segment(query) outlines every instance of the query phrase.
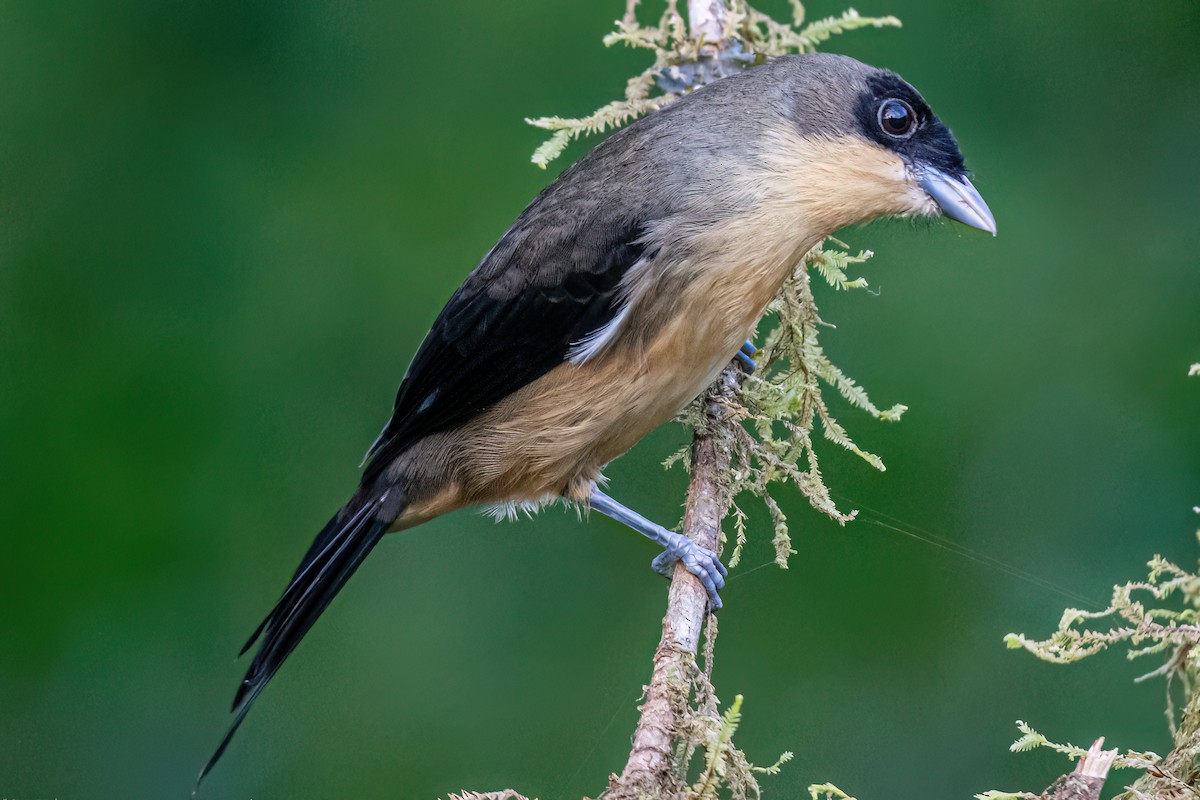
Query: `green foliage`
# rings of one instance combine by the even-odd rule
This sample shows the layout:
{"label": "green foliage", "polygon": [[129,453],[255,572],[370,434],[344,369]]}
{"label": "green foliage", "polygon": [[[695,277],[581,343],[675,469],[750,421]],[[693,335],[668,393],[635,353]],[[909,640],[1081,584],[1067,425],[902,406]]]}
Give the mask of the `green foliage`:
{"label": "green foliage", "polygon": [[688,792],[688,797],[697,800],[716,800],[719,788],[727,788],[730,796],[736,800],[749,797],[761,797],[760,792],[754,773],[777,775],[782,765],[793,758],[792,752],[784,752],[772,766],[763,767],[750,764],[743,752],[732,745],[732,738],[741,721],[742,695],[737,695],[733,703],[719,719],[719,724],[708,727],[703,745],[705,749],[705,765],[699,778]]}
{"label": "green foliage", "polygon": [[[1008,634],[1004,640],[1009,648],[1027,650],[1043,660],[1062,664],[1073,663],[1117,644],[1129,644],[1127,657],[1131,659],[1192,644],[1200,637],[1200,577],[1157,556],[1148,563],[1150,571],[1147,581],[1132,581],[1114,588],[1109,607],[1094,613],[1069,607],[1064,613],[1055,632],[1044,640],[1032,640],[1021,634]],[[1113,624],[1107,631],[1083,626],[1100,620],[1112,620]],[[1174,600],[1176,606],[1147,606],[1149,602],[1162,603]]]}
{"label": "green foliage", "polygon": [[670,3],[657,26],[641,26],[636,17],[637,0],[628,0],[625,16],[616,22],[617,30],[603,38],[605,46],[621,43],[631,47],[648,49],[654,52],[655,62],[642,72],[627,81],[624,99],[612,101],[591,114],[581,118],[544,117],[525,120],[530,124],[553,132],[552,136],[534,151],[531,161],[542,169],[562,153],[571,140],[617,128],[634,119],[668,104],[676,96],[664,93],[657,96],[651,96],[655,86],[655,78],[670,66],[698,61],[700,43],[692,40],[688,35],[686,22],[678,12],[674,2]]}
{"label": "green foliage", "polygon": [[[867,392],[827,357],[820,342],[820,330],[828,325],[820,318],[810,286],[813,272],[836,290],[866,289],[865,278],[849,279],[848,272],[871,257],[871,251],[852,253],[844,243],[832,238],[808,253],[769,308],[769,318],[775,323],[763,341],[757,374],[748,377],[738,400],[727,410],[729,416],[743,424],[735,430],[732,451],[731,498],[735,541],[728,565],[738,565],[746,539],[746,514],[737,498],[746,493],[761,498],[773,523],[776,563],[785,568],[793,551],[786,518],[772,494],[772,484],[792,482],[814,508],[843,524],[856,515],[837,508],[823,479],[812,433],[819,421],[824,438],[857,455],[879,471],[886,469],[879,456],[859,448],[831,411],[823,389],[831,387],[851,405],[882,421],[897,421],[907,409],[903,404],[881,409],[872,402]],[[700,424],[699,405],[694,405],[683,413],[684,422]],[[665,464],[687,463],[690,450],[684,448],[666,460]]]}
{"label": "green foliage", "polygon": [[809,785],[808,790],[811,800],[856,800],[856,798],[850,796],[831,783]]}
{"label": "green foliage", "polygon": [[727,768],[730,756],[732,736],[740,723],[743,698],[739,693],[735,698],[733,703],[721,717],[721,722],[707,743],[705,757],[705,768],[700,780],[693,786],[693,793],[700,800],[709,800],[716,797],[717,780],[725,777],[729,773]]}
{"label": "green foliage", "polygon": [[[1170,651],[1165,664],[1135,680],[1165,677],[1166,715],[1175,747],[1165,758],[1149,751],[1127,751],[1116,756],[1112,767],[1144,770],[1143,775],[1115,800],[1137,800],[1196,796],[1200,780],[1200,582],[1200,569],[1193,573],[1157,555],[1148,562],[1148,578],[1114,586],[1108,608],[1095,612],[1066,608],[1056,630],[1046,639],[1038,640],[1010,632],[1004,640],[1009,649],[1023,649],[1043,660],[1057,664],[1072,664],[1115,646],[1124,645],[1129,660]],[[1016,722],[1022,735],[1009,747],[1015,753],[1047,747],[1076,761],[1089,752],[1075,745],[1055,743],[1023,721]],[[1010,798],[1035,798],[1039,795],[991,791],[976,795],[979,800],[1006,800]],[[1172,690],[1177,682],[1184,700],[1183,710],[1177,714]],[[1188,375],[1200,375],[1200,364],[1192,364]]]}
{"label": "green foliage", "polygon": [[805,13],[802,3],[792,0],[793,20],[789,23],[778,22],[740,0],[729,3],[722,40],[715,43],[692,38],[674,0],[670,0],[657,25],[642,25],[635,13],[639,0],[627,0],[626,14],[616,22],[616,30],[603,38],[605,46],[620,44],[653,52],[654,62],[627,82],[624,99],[612,101],[586,116],[574,119],[554,116],[525,120],[530,124],[553,133],[532,155],[532,162],[543,169],[561,154],[573,139],[615,128],[665,105],[694,88],[768,58],[789,53],[812,52],[831,36],[864,27],[900,26],[895,17],[861,17],[852,8],[841,15],[805,24]]}
{"label": "green foliage", "polygon": [[[1067,756],[1070,760],[1075,761],[1086,755],[1088,750],[1069,743],[1061,744],[1052,741],[1023,721],[1018,720],[1016,724],[1022,735],[1009,748],[1011,752],[1026,752],[1041,748],[1046,748]],[[1126,753],[1118,755],[1113,763],[1114,768],[1121,769],[1128,768],[1147,769],[1161,762],[1161,757],[1151,752],[1126,751]]]}
{"label": "green foliage", "polygon": [[798,53],[815,52],[819,44],[829,40],[832,36],[865,27],[901,26],[900,20],[893,16],[879,17],[862,17],[852,8],[835,17],[830,17],[805,24],[805,10],[803,4],[797,0],[791,0],[793,19],[791,23],[780,23],[742,2],[734,2],[729,24],[742,34],[753,52],[773,56],[794,52]]}
{"label": "green foliage", "polygon": [[[1113,767],[1144,770],[1143,776],[1119,798],[1130,800],[1149,797],[1193,796],[1200,779],[1200,653],[1200,571],[1191,572],[1156,555],[1148,564],[1148,578],[1115,586],[1108,608],[1095,612],[1066,609],[1056,630],[1046,640],[1031,639],[1022,634],[1010,634],[1004,638],[1009,648],[1026,650],[1041,659],[1058,664],[1072,664],[1115,646],[1125,646],[1128,659],[1168,652],[1165,664],[1137,680],[1165,676],[1167,716],[1175,747],[1165,758],[1152,752],[1128,751],[1117,756]],[[1087,751],[1071,743],[1056,743],[1023,722],[1016,723],[1022,735],[1009,748],[1016,753],[1046,747],[1074,759],[1082,757]],[[990,800],[1034,795],[991,792],[976,796]],[[1184,699],[1183,710],[1177,713],[1173,697],[1173,687],[1178,686]]]}

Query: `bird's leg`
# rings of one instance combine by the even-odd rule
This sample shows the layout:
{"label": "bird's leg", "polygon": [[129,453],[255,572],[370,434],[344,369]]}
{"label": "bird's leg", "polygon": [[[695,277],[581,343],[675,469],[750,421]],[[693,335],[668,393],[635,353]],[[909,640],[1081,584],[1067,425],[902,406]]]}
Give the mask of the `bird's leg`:
{"label": "bird's leg", "polygon": [[675,561],[680,561],[688,571],[700,579],[708,593],[712,610],[718,610],[722,605],[718,592],[724,585],[727,570],[714,552],[700,546],[682,534],[671,532],[625,507],[598,489],[593,487],[589,502],[590,507],[631,528],[664,547],[664,552],[653,560],[652,567],[665,577],[671,578]]}
{"label": "bird's leg", "polygon": [[758,366],[752,357],[759,351],[752,342],[748,338],[735,355],[735,358],[741,362],[745,368],[748,374],[752,374]]}

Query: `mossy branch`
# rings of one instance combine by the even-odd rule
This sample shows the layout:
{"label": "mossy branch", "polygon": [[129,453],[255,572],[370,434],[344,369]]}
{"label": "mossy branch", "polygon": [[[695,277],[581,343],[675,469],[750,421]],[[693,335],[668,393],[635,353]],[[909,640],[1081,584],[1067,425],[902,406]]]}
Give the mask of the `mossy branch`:
{"label": "mossy branch", "polygon": [[[1013,633],[1004,638],[1010,648],[1021,649],[1054,664],[1072,664],[1114,647],[1124,647],[1128,660],[1161,653],[1168,654],[1161,666],[1137,679],[1164,678],[1166,715],[1175,746],[1165,757],[1145,750],[1110,751],[1109,764],[1116,769],[1137,769],[1143,774],[1119,796],[1119,800],[1173,800],[1200,797],[1200,595],[1200,569],[1191,572],[1157,555],[1148,564],[1148,578],[1115,586],[1109,606],[1097,612],[1066,609],[1055,632],[1040,640]],[[1069,743],[1056,743],[1024,722],[1016,723],[1022,734],[1010,748],[1016,753],[1044,747],[1080,760],[1088,751]],[[983,800],[1036,795],[989,792],[976,796]],[[1176,708],[1175,691],[1183,698],[1182,710]]]}

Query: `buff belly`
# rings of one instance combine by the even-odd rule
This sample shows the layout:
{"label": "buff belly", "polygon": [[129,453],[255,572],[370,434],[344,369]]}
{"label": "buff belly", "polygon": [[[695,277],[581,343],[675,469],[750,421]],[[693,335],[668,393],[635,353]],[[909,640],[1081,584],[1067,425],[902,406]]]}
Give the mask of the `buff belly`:
{"label": "buff belly", "polygon": [[393,467],[393,475],[407,484],[413,501],[394,527],[406,528],[459,507],[478,504],[536,502],[556,496],[584,502],[604,465],[627,451],[649,432],[674,416],[713,381],[749,335],[773,291],[760,304],[753,299],[734,314],[722,315],[723,308],[694,317],[681,315],[662,326],[646,347],[613,346],[582,364],[565,363],[510,396],[463,427],[418,441]]}

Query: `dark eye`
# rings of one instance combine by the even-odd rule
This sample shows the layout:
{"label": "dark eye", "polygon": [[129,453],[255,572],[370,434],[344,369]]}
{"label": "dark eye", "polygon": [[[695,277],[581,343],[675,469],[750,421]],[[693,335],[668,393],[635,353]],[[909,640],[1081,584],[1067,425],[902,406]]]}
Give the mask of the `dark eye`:
{"label": "dark eye", "polygon": [[917,122],[916,114],[910,105],[903,100],[893,99],[887,99],[880,105],[878,113],[878,122],[883,132],[890,136],[897,138],[906,138],[912,135],[916,128]]}

